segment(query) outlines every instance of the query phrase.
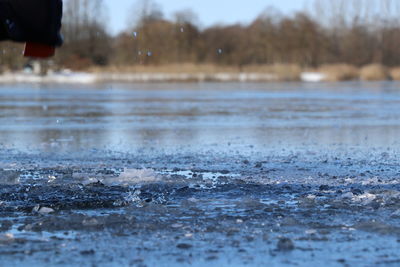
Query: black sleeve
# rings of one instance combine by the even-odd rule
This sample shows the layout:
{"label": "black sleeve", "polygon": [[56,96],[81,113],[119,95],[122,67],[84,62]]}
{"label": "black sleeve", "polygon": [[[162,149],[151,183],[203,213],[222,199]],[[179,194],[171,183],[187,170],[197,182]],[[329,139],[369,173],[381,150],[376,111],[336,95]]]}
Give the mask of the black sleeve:
{"label": "black sleeve", "polygon": [[6,40],[10,39],[9,27],[7,27],[7,21],[10,17],[11,19],[11,9],[10,5],[6,1],[0,0],[0,41]]}
{"label": "black sleeve", "polygon": [[36,42],[56,46],[60,46],[62,43],[62,38],[60,34],[62,15],[62,0],[0,0],[0,40],[8,39],[19,42]]}

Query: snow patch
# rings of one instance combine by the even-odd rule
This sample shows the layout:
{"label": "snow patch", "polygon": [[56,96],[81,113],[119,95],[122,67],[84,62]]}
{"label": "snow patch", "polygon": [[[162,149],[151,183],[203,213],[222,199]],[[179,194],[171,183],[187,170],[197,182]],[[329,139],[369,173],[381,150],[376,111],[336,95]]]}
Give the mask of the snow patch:
{"label": "snow patch", "polygon": [[300,77],[303,82],[321,82],[326,80],[326,75],[322,73],[316,72],[305,72],[301,74]]}
{"label": "snow patch", "polygon": [[7,73],[0,75],[0,83],[65,83],[73,83],[88,84],[97,82],[97,78],[96,75],[88,73],[78,72],[62,71],[64,72],[58,72],[50,73],[46,76],[42,76],[28,73]]}

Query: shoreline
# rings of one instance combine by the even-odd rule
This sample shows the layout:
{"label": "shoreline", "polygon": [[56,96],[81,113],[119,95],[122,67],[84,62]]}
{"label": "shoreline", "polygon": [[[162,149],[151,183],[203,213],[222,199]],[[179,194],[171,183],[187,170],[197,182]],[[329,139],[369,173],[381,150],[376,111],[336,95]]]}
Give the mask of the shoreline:
{"label": "shoreline", "polygon": [[87,84],[114,82],[140,83],[175,82],[192,82],[196,83],[201,82],[284,82],[327,82],[325,74],[318,72],[307,72],[301,73],[299,79],[292,80],[288,79],[280,79],[277,75],[266,73],[244,72],[232,73],[234,72],[200,73],[167,73],[163,72],[145,73],[135,73],[91,72],[71,72],[55,72],[44,75],[38,75],[30,73],[18,72],[14,72],[4,73],[0,75],[0,84],[25,83],[44,83]]}
{"label": "shoreline", "polygon": [[315,83],[326,82],[330,83],[352,81],[362,81],[366,82],[377,81],[394,81],[398,80],[389,77],[385,79],[363,79],[359,78],[345,79],[331,79],[328,74],[319,71],[301,72],[298,78],[294,79],[287,79],[283,78],[278,75],[270,73],[250,72],[224,72],[208,73],[200,72],[196,73],[162,72],[123,72],[119,73],[115,72],[82,72],[63,71],[59,72],[51,72],[46,75],[40,75],[31,73],[19,72],[9,72],[0,74],[0,84],[27,83],[37,83],[82,84],[109,83],[115,82],[128,83],[156,83],[191,82],[195,83],[208,82],[238,82],[242,83],[251,82],[258,82],[262,83],[275,82],[294,82]]}
{"label": "shoreline", "polygon": [[0,74],[0,84],[11,83],[69,83],[86,84],[116,82],[128,83],[189,82],[264,82],[312,82],[310,83],[321,82],[362,81],[381,81],[400,80],[400,67],[389,68],[379,64],[374,64],[368,65],[358,68],[354,66],[343,64],[339,64],[323,65],[318,68],[311,69],[303,68],[296,65],[285,64],[250,66],[246,66],[242,68],[227,67],[223,67],[212,65],[195,65],[187,64],[177,65],[145,66],[108,67],[96,68],[91,68],[80,71],[73,71],[69,69],[63,69],[59,71],[48,70],[46,75],[41,75],[43,72],[39,62],[32,67],[33,68],[14,72],[10,71]]}

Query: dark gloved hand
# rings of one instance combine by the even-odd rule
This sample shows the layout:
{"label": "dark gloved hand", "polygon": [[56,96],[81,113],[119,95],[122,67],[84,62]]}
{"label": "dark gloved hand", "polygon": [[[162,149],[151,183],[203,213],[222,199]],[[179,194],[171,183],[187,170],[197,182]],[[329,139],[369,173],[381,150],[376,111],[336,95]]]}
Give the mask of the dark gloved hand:
{"label": "dark gloved hand", "polygon": [[60,33],[62,16],[62,0],[0,0],[0,40],[10,40],[18,42],[32,42],[56,47],[62,45],[63,41],[62,37]]}

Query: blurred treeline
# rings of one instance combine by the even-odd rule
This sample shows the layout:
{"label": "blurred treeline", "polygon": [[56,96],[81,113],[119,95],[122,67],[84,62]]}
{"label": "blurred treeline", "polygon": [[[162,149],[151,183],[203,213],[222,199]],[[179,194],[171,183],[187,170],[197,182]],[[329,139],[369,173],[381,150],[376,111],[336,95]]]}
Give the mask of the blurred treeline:
{"label": "blurred treeline", "polygon": [[[115,37],[110,34],[108,28],[109,17],[101,0],[66,0],[63,30],[65,45],[58,52],[55,62],[57,66],[75,69],[84,69],[94,66],[122,66],[179,64],[183,63],[200,64],[209,64],[239,67],[254,65],[294,64],[304,68],[316,68],[322,65],[341,63],[358,66],[376,63],[388,66],[400,66],[400,0],[316,0],[303,12],[289,15],[285,15],[269,7],[248,25],[218,25],[206,28],[201,27],[195,14],[190,11],[181,11],[176,13],[173,19],[166,19],[158,5],[150,0],[138,0],[131,9],[132,21],[128,23],[127,29]],[[3,52],[0,56],[2,64],[16,69],[22,61],[17,56],[20,52],[17,46],[4,43],[0,45]]]}

